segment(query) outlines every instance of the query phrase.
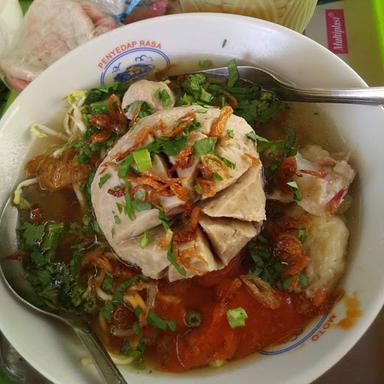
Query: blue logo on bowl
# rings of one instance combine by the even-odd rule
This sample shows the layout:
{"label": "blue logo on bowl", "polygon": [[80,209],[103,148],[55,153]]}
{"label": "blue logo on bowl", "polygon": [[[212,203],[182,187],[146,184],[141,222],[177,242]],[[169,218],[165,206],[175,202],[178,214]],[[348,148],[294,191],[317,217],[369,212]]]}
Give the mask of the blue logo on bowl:
{"label": "blue logo on bowl", "polygon": [[128,66],[124,71],[120,72],[116,75],[113,77],[114,81],[119,82],[126,82],[138,79],[144,77],[148,74],[155,68],[153,65],[149,64],[133,64],[135,65]]}
{"label": "blue logo on bowl", "polygon": [[170,59],[162,50],[150,47],[143,47],[141,48],[136,48],[124,50],[118,54],[113,54],[113,57],[104,65],[100,78],[100,84],[103,85],[107,83],[118,82],[126,82],[138,79],[146,76],[155,69],[160,70],[170,65]]}

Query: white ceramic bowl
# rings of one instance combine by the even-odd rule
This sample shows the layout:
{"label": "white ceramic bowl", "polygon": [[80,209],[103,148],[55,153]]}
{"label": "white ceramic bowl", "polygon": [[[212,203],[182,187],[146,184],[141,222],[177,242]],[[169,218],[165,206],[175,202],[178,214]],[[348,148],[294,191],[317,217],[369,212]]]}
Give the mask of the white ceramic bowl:
{"label": "white ceramic bowl", "polygon": [[[301,86],[316,87],[343,87],[366,86],[353,70],[327,50],[309,39],[287,29],[271,23],[245,17],[219,14],[182,14],[152,19],[126,26],[98,38],[72,52],[53,65],[23,92],[3,118],[0,125],[0,204],[3,205],[12,191],[33,140],[29,132],[29,125],[36,121],[48,123],[63,110],[63,96],[75,89],[84,88],[111,80],[113,76],[125,77],[133,72],[125,69],[133,65],[144,71],[151,65],[162,67],[186,58],[209,57],[213,55],[219,60],[232,57],[269,68]],[[355,221],[352,232],[347,272],[341,284],[347,295],[355,294],[361,303],[362,315],[349,331],[341,330],[335,325],[344,315],[344,301],[339,302],[327,318],[318,319],[296,340],[256,358],[252,357],[218,370],[202,370],[178,376],[163,373],[139,374],[128,369],[123,370],[128,382],[132,384],[211,383],[253,383],[260,378],[265,384],[280,383],[291,384],[309,383],[333,365],[354,345],[371,323],[381,307],[384,299],[383,259],[384,207],[381,193],[384,188],[384,174],[382,167],[384,132],[384,113],[381,107],[341,105],[320,105],[318,111],[338,133],[345,145],[352,153],[354,165],[358,173],[357,190],[353,214]],[[93,367],[84,369],[79,360],[87,354],[68,330],[51,320],[24,308],[10,294],[1,281],[0,286],[0,328],[7,338],[31,364],[53,382],[59,384],[79,384],[98,383],[99,379]],[[326,134],[318,131],[324,127],[316,120],[318,115],[306,114],[307,125],[314,121],[312,134],[321,138]]]}

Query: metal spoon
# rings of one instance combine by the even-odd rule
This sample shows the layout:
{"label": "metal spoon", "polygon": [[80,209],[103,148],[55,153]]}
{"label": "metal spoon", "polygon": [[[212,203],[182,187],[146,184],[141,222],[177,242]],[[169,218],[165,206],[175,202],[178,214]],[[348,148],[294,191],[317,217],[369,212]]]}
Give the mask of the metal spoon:
{"label": "metal spoon", "polygon": [[[377,105],[384,104],[384,87],[371,87],[361,88],[339,89],[307,88],[298,88],[294,84],[282,79],[277,75],[268,70],[252,66],[238,66],[238,71],[241,79],[247,81],[259,84],[267,89],[275,92],[282,100],[291,101],[331,103],[366,104],[367,105]],[[213,75],[222,76],[228,76],[228,67],[221,67],[202,70],[197,72]]]}
{"label": "metal spoon", "polygon": [[51,316],[64,322],[72,328],[90,354],[100,374],[107,384],[128,384],[97,337],[94,333],[85,317],[62,309],[55,311],[50,311],[35,306],[36,298],[34,291],[26,278],[22,264],[20,260],[8,260],[7,256],[14,252],[17,246],[16,230],[18,221],[18,210],[8,201],[0,217],[0,238],[2,239],[0,243],[0,272],[10,290],[22,303],[39,312]]}

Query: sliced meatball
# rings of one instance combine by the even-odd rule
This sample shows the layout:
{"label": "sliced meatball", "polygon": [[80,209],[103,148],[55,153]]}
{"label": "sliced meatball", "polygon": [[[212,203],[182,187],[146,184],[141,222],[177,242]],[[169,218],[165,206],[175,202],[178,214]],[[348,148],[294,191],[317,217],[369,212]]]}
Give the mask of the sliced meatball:
{"label": "sliced meatball", "polygon": [[257,166],[253,166],[239,179],[237,183],[221,192],[214,198],[202,204],[204,214],[213,217],[223,217],[232,218],[247,221],[259,222],[265,220],[265,196],[263,188],[263,182],[261,173],[262,169],[260,164]]}
{"label": "sliced meatball", "polygon": [[199,223],[208,237],[213,248],[216,254],[226,266],[231,259],[235,257],[248,242],[259,233],[260,229],[259,230],[251,223],[234,219],[222,218],[217,218],[213,219],[205,215],[199,219]]}
{"label": "sliced meatball", "polygon": [[152,278],[157,279],[163,276],[166,269],[170,264],[167,258],[167,245],[164,246],[162,240],[165,235],[164,229],[160,226],[148,231],[149,241],[145,247],[140,246],[141,237],[132,238],[115,244],[114,249],[121,259],[132,264],[139,266],[141,269],[143,274]]}
{"label": "sliced meatball", "polygon": [[175,250],[176,254],[176,260],[186,269],[186,276],[181,275],[173,266],[170,266],[168,276],[169,281],[173,281],[187,277],[191,277],[195,275],[199,275],[221,268],[221,264],[217,263],[211,250],[207,239],[203,232],[198,228],[196,233],[196,237],[194,240],[178,245]]}
{"label": "sliced meatball", "polygon": [[[218,203],[214,205],[214,199],[207,201],[207,215],[212,216],[232,218],[252,222],[248,228],[249,234],[258,230],[253,227],[255,222],[261,222],[265,217],[265,199],[261,174],[261,166],[255,146],[246,136],[252,130],[244,119],[231,115],[226,123],[226,128],[234,132],[233,138],[224,136],[218,139],[215,146],[206,153],[200,155],[196,148],[196,143],[200,140],[207,139],[212,125],[221,113],[218,108],[203,108],[197,105],[172,108],[160,111],[139,120],[130,131],[121,138],[109,152],[97,170],[91,189],[93,207],[99,225],[111,245],[120,257],[120,244],[141,235],[144,231],[153,229],[160,224],[159,211],[163,211],[168,218],[187,209],[199,199],[205,198],[199,193],[194,194],[192,187],[196,184],[197,172],[201,171],[200,167],[206,160],[219,162],[225,169],[224,180],[205,179],[214,184]],[[130,170],[124,179],[119,178],[119,169],[129,154],[133,151],[149,144],[162,145],[164,137],[180,136],[181,130],[186,137],[186,144],[178,153],[189,146],[188,159],[184,164],[191,165],[187,168],[176,167],[177,177],[173,174],[168,162],[177,164],[177,153],[171,157],[172,150],[169,145],[166,151],[161,146],[159,154],[152,155],[152,168],[138,176],[137,169]],[[188,272],[186,277],[190,277],[220,268],[224,265],[222,261],[216,262],[203,231],[198,230],[196,240],[178,246],[175,251],[182,264]],[[140,189],[145,191],[144,202],[151,202],[156,208],[141,205],[137,210],[136,194]],[[147,262],[125,252],[124,259],[140,266]],[[169,267],[169,280],[183,278],[174,267]],[[223,259],[229,260],[235,251],[223,250]],[[191,131],[185,130],[184,123],[194,122]],[[103,183],[99,182],[104,176]]]}
{"label": "sliced meatball", "polygon": [[[175,102],[175,98],[172,91],[165,82],[158,82],[146,80],[143,79],[133,83],[128,89],[124,95],[122,102],[122,107],[124,111],[127,111],[129,106],[136,101],[145,101],[154,111],[158,111],[174,107]],[[128,118],[133,118],[129,110],[126,114]]]}

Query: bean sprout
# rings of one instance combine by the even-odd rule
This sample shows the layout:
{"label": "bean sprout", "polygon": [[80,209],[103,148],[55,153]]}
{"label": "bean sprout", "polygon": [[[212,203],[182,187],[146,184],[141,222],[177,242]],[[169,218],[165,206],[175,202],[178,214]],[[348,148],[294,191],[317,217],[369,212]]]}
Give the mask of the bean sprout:
{"label": "bean sprout", "polygon": [[38,138],[43,138],[48,136],[52,136],[65,141],[68,141],[69,137],[49,127],[42,124],[37,123],[33,123],[30,128],[32,133]]}
{"label": "bean sprout", "polygon": [[22,188],[30,186],[35,184],[38,182],[37,178],[32,178],[23,181],[19,183],[15,190],[13,200],[14,205],[18,205],[22,208],[29,208],[30,204],[22,197]]}
{"label": "bean sprout", "polygon": [[76,196],[79,202],[80,206],[83,211],[86,209],[87,204],[83,194],[80,188],[80,187],[79,183],[74,183],[73,185],[73,189]]}

